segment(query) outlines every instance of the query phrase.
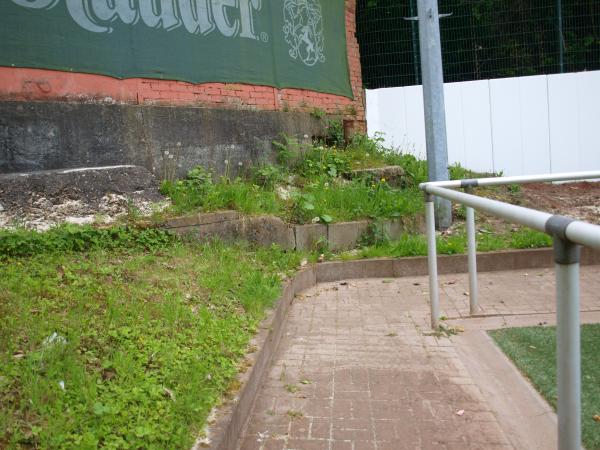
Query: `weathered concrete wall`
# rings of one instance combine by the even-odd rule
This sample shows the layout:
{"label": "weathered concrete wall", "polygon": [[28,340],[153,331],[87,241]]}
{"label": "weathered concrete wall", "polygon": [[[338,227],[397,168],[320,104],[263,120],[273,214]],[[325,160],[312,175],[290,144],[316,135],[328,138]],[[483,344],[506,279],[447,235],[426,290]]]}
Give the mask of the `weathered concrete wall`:
{"label": "weathered concrete wall", "polygon": [[[237,241],[241,239],[258,245],[265,246],[276,244],[285,249],[306,250],[310,251],[317,250],[321,245],[335,251],[355,249],[364,234],[368,232],[370,221],[343,222],[330,224],[315,224],[295,225],[287,223],[274,216],[244,216],[236,211],[225,211],[213,213],[201,213],[174,219],[167,222],[165,228],[182,235],[189,235],[202,240],[210,239],[215,237],[225,241]],[[392,240],[397,240],[404,234],[411,234],[422,233],[424,228],[424,216],[418,215],[383,221],[384,230],[388,238]]]}
{"label": "weathered concrete wall", "polygon": [[0,102],[0,173],[129,164],[146,167],[159,179],[185,175],[190,169],[198,165],[213,168],[218,174],[227,171],[233,175],[246,169],[249,164],[258,162],[272,156],[272,143],[282,132],[302,139],[323,134],[323,122],[307,113],[293,112],[211,109],[191,107],[180,107],[92,104],[60,102],[8,102]]}

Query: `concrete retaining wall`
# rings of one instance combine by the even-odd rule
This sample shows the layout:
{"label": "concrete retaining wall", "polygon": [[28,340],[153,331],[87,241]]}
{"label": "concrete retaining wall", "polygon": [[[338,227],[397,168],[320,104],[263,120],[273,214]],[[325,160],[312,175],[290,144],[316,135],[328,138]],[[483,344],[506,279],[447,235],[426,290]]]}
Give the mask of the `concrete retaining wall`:
{"label": "concrete retaining wall", "polygon": [[[343,222],[326,225],[322,224],[291,225],[274,216],[243,216],[234,210],[224,212],[196,214],[168,221],[165,228],[179,234],[189,234],[204,240],[214,236],[226,241],[242,239],[259,245],[268,246],[274,243],[285,249],[308,250],[314,250],[325,246],[331,250],[346,250],[355,248],[363,235],[368,229],[370,222],[366,221]],[[399,239],[402,234],[423,232],[423,216],[413,216],[383,221],[383,227],[388,237],[393,240]]]}
{"label": "concrete retaining wall", "polygon": [[324,132],[324,121],[313,117],[309,113],[265,111],[209,109],[204,108],[90,104],[57,102],[7,102],[0,102],[0,174],[5,173],[130,164],[145,167],[159,179],[185,176],[189,170],[198,165],[213,169],[218,174],[228,173],[231,177],[246,171],[250,165],[272,157],[272,141],[280,137],[281,133],[308,140],[314,136],[322,136]]}

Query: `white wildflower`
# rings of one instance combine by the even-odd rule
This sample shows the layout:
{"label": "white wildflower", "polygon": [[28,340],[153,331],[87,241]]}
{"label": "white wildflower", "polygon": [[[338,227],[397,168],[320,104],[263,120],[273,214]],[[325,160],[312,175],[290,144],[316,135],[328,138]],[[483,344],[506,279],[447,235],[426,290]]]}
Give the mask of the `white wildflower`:
{"label": "white wildflower", "polygon": [[42,345],[45,347],[53,346],[54,345],[59,344],[63,345],[67,343],[66,339],[62,336],[54,332],[43,340]]}

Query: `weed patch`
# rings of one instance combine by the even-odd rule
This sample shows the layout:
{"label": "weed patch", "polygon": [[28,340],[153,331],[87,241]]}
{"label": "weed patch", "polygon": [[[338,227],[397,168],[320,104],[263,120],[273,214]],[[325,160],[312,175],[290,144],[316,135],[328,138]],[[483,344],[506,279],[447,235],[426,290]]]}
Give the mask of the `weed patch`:
{"label": "weed patch", "polygon": [[[326,223],[371,218],[389,218],[420,213],[422,206],[422,195],[416,187],[427,178],[427,164],[411,155],[399,154],[383,146],[381,137],[373,139],[359,133],[348,146],[344,147],[343,138],[339,136],[341,125],[330,121],[328,137],[322,142],[307,144],[285,135],[273,144],[277,154],[277,165],[265,163],[254,168],[249,179],[221,177],[216,180],[211,173],[201,168],[191,170],[186,179],[175,181],[165,180],[160,191],[172,200],[171,216],[200,211],[208,212],[225,209],[235,209],[248,214],[273,214],[293,223],[304,223],[315,221]],[[386,165],[401,165],[407,174],[405,186],[401,188],[392,188],[383,180],[346,179],[353,169],[364,167],[376,167]]]}
{"label": "weed patch", "polygon": [[165,247],[173,242],[174,237],[166,231],[154,228],[141,229],[127,226],[119,226],[108,228],[98,228],[90,226],[81,226],[66,224],[52,228],[46,232],[39,232],[25,229],[9,230],[0,230],[0,261],[12,257],[22,257],[48,253],[80,252],[90,250],[108,250],[122,248],[128,248],[142,250],[151,250]]}
{"label": "weed patch", "polygon": [[[427,242],[424,235],[411,235],[407,234],[395,241],[383,240],[373,245],[366,245],[359,249],[337,255],[330,255],[330,258],[346,260],[360,258],[427,256]],[[481,252],[495,251],[509,249],[523,249],[551,247],[552,239],[546,234],[525,228],[521,228],[514,231],[496,234],[478,233],[477,238],[477,250]],[[460,232],[452,235],[441,235],[437,237],[437,250],[440,255],[465,254],[467,246],[465,232]]]}

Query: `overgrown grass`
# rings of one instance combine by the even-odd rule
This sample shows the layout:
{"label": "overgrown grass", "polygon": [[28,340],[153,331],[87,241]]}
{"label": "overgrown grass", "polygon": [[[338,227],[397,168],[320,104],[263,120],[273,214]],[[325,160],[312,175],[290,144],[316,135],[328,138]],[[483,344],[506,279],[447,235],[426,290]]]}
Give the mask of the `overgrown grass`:
{"label": "overgrown grass", "polygon": [[242,179],[238,178],[231,180],[225,177],[220,178],[217,182],[213,181],[212,174],[199,167],[192,170],[185,180],[163,182],[162,191],[172,199],[172,213],[180,214],[198,210],[209,212],[218,210],[233,209],[249,214],[279,214],[281,206],[276,194],[272,189],[266,189]]}
{"label": "overgrown grass", "polygon": [[[415,214],[421,210],[422,196],[416,186],[427,178],[427,162],[418,160],[412,155],[398,153],[384,147],[380,138],[371,139],[363,135],[357,135],[347,148],[329,147],[323,143],[307,145],[285,136],[274,145],[278,150],[278,165],[267,163],[254,168],[251,177],[230,179],[226,177],[214,178],[212,174],[201,168],[193,169],[185,180],[163,182],[162,192],[170,197],[173,205],[170,213],[176,215],[199,211],[206,212],[225,209],[235,209],[248,214],[275,214],[290,222],[301,223],[317,220],[326,222],[353,220],[369,218],[388,218]],[[363,167],[377,167],[386,165],[401,165],[407,173],[400,188],[391,187],[385,180],[349,179],[348,175],[352,169]]]}
{"label": "overgrown grass", "polygon": [[0,228],[0,261],[13,257],[20,257],[59,252],[78,252],[88,250],[108,250],[120,248],[129,248],[139,250],[146,250],[166,246],[173,242],[175,238],[166,231],[155,228],[140,229],[128,226],[117,226],[109,228],[98,228],[87,225],[83,226],[65,224],[52,228],[44,233],[25,229],[5,230]]}
{"label": "overgrown grass", "polygon": [[[427,255],[427,243],[425,235],[403,235],[399,240],[390,242],[383,237],[380,242],[364,246],[356,251],[346,252],[336,256],[341,259],[371,258],[382,257],[399,257],[422,256]],[[523,249],[548,247],[552,245],[552,240],[548,235],[531,229],[521,228],[514,231],[498,234],[478,233],[477,238],[477,251],[484,252],[511,249]],[[460,232],[455,235],[437,236],[437,250],[439,254],[449,255],[466,253],[467,244],[465,232]]]}
{"label": "overgrown grass", "polygon": [[318,182],[305,186],[305,192],[314,197],[314,216],[322,216],[326,214],[334,217],[336,221],[349,221],[364,218],[392,218],[404,215],[410,216],[422,211],[423,207],[422,194],[416,189],[392,189],[384,182],[368,184],[360,180],[339,184],[322,178]]}
{"label": "overgrown grass", "polygon": [[[328,146],[323,142],[305,144],[286,136],[274,144],[277,151],[277,164],[266,163],[252,169],[251,177],[231,179],[225,176],[215,179],[211,173],[200,167],[193,169],[185,180],[165,181],[162,186],[162,192],[171,198],[173,205],[169,214],[177,215],[200,211],[207,212],[226,209],[234,209],[249,214],[273,214],[293,223],[341,221],[390,218],[418,214],[422,208],[422,196],[417,185],[427,180],[427,163],[409,154],[404,154],[385,147],[381,137],[370,138],[365,135],[357,134],[349,145],[344,148]],[[354,168],[379,167],[388,165],[402,166],[405,173],[400,187],[392,187],[383,179],[379,180],[352,178],[349,174]],[[455,164],[450,169],[451,178],[466,178],[478,175]],[[338,137],[325,140],[340,145]]]}
{"label": "overgrown grass", "polygon": [[79,253],[62,253],[63,244],[51,244],[44,254],[26,258],[8,258],[0,264],[0,448],[83,449],[108,448],[189,449],[212,407],[235,386],[231,384],[263,312],[280,293],[281,274],[294,270],[301,258],[300,254],[283,252],[276,248],[254,250],[243,244],[228,246],[219,243],[197,244],[172,240],[168,246],[161,244],[147,246],[143,241],[129,246],[118,239],[109,252],[103,248]]}
{"label": "overgrown grass", "polygon": [[[512,359],[523,374],[528,377],[536,388],[555,409],[557,400],[556,381],[556,329],[552,327],[529,327],[498,330],[489,333],[504,352]],[[582,325],[581,330],[582,408],[582,436],[583,444],[588,450],[600,449],[600,425],[593,417],[600,415],[600,366],[597,354],[600,343],[600,324]]]}

